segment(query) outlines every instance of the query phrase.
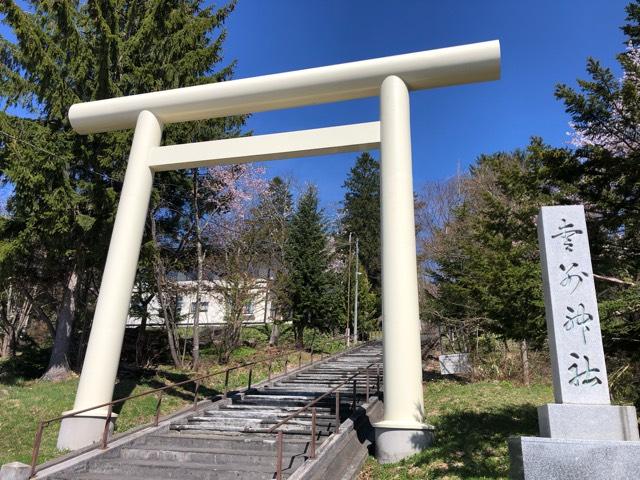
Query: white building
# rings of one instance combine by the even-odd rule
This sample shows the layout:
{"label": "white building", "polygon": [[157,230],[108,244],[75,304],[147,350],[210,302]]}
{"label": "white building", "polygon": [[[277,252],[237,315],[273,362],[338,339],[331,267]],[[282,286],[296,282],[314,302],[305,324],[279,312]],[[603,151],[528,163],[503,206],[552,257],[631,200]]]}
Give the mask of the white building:
{"label": "white building", "polygon": [[[213,280],[203,280],[201,288],[199,326],[224,325],[227,307],[223,294],[226,285],[224,280],[217,279]],[[271,295],[267,293],[265,278],[256,278],[253,293],[243,307],[243,324],[251,324],[272,323],[275,310],[272,306]],[[182,274],[178,274],[174,282],[176,294],[170,307],[175,308],[178,325],[191,326],[194,322],[196,307],[196,281],[188,279]],[[155,326],[164,325],[160,302],[155,296],[147,305],[147,326]],[[141,319],[130,311],[127,321],[127,327],[134,327],[140,325]]]}

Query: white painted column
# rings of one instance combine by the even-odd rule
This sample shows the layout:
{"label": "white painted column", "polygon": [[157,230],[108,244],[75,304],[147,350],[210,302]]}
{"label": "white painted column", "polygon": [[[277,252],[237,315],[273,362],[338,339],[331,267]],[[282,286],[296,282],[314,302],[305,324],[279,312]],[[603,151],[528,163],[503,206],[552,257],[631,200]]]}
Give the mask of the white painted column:
{"label": "white painted column", "polygon": [[[130,302],[153,182],[153,173],[147,163],[150,150],[160,145],[163,127],[160,121],[149,111],[142,111],[138,117],[104,271],[90,335],[73,410],[80,410],[111,401],[117,373]],[[100,439],[108,409],[104,408],[63,420],[58,440],[58,448],[76,449]]]}
{"label": "white painted column", "polygon": [[409,93],[406,84],[396,76],[389,76],[383,81],[381,89],[381,216],[382,250],[383,367],[384,371],[384,420],[376,424],[377,452],[378,459],[383,462],[397,461],[426,447],[432,439],[431,428],[423,423],[424,415],[418,293],[411,150]]}

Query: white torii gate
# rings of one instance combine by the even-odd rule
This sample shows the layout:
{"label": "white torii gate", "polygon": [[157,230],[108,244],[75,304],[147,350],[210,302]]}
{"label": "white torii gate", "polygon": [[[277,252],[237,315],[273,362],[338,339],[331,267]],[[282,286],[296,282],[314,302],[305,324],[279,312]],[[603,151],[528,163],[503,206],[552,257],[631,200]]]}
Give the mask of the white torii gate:
{"label": "white torii gate", "polygon": [[[381,152],[381,196],[384,419],[375,425],[378,456],[383,461],[398,460],[427,446],[432,438],[431,428],[424,423],[424,418],[410,134],[409,91],[499,79],[500,70],[500,46],[498,41],[479,43],[211,84],[76,104],[69,110],[69,120],[77,133],[86,134],[135,128],[134,136],[73,411],[111,402],[155,170],[159,171],[367,150],[380,147]],[[161,147],[163,125],[175,123],[368,97],[380,95],[380,121],[376,122]],[[58,439],[58,448],[76,449],[96,441],[102,436],[107,409],[97,409],[63,420]]]}

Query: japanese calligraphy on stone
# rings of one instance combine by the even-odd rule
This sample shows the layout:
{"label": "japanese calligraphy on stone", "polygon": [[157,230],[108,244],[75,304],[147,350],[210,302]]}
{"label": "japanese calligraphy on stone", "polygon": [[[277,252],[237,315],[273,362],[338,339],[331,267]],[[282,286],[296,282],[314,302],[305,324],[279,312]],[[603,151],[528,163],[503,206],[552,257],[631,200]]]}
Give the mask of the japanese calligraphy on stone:
{"label": "japanese calligraphy on stone", "polygon": [[558,403],[609,404],[608,386],[595,291],[584,211],[583,206],[542,207],[538,221],[538,230],[541,254],[546,315],[552,363],[555,396]]}

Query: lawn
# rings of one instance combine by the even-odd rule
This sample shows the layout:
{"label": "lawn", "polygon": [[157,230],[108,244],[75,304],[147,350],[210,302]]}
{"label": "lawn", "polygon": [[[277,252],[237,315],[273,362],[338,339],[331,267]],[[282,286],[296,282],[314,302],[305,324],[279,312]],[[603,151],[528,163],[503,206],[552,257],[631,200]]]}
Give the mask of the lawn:
{"label": "lawn", "polygon": [[529,388],[506,382],[486,382],[470,383],[454,380],[436,379],[425,382],[425,409],[428,421],[436,428],[436,440],[430,448],[397,464],[382,466],[373,459],[369,458],[358,480],[448,479],[507,479],[509,464],[507,445],[507,437],[521,435],[538,435],[536,406],[553,401],[551,385],[533,385]]}

